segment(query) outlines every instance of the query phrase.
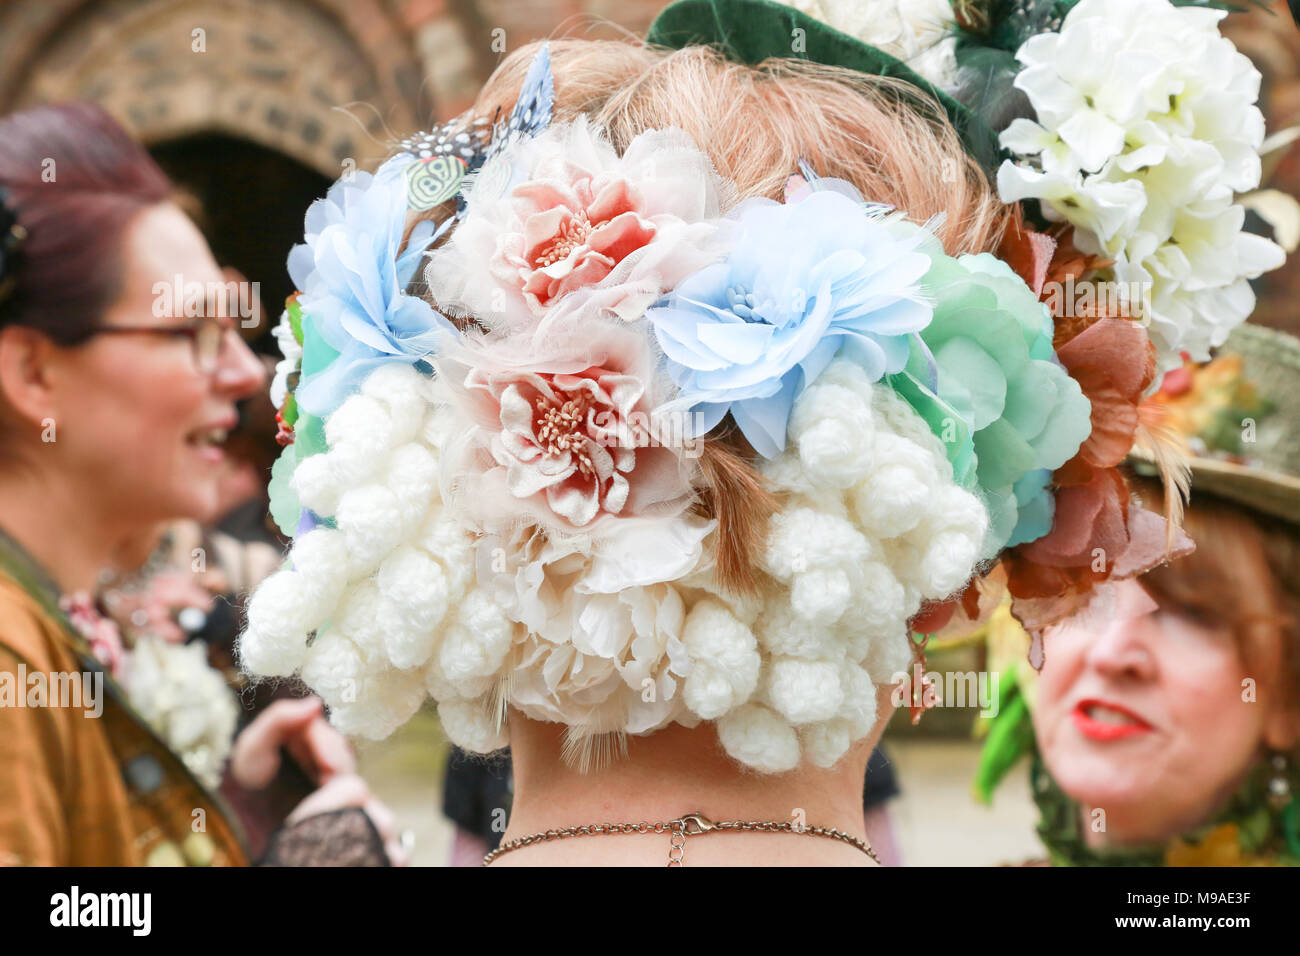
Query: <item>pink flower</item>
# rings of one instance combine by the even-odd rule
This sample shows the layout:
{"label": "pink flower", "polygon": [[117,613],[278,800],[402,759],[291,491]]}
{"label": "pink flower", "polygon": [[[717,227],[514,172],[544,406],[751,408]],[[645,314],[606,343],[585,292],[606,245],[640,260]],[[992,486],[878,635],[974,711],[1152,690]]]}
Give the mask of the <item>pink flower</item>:
{"label": "pink flower", "polygon": [[504,283],[518,282],[529,307],[539,317],[558,296],[603,281],[622,260],[651,242],[657,233],[655,223],[641,215],[646,203],[627,181],[585,174],[568,184],[529,182],[514,189],[511,202],[524,229],[502,235],[491,264],[492,274]]}
{"label": "pink flower", "polygon": [[543,343],[538,336],[495,337],[450,348],[439,357],[439,379],[452,390],[452,400],[467,410],[475,424],[459,456],[452,454],[453,488],[461,490],[464,507],[487,529],[507,528],[523,521],[561,532],[585,533],[609,518],[679,514],[691,500],[690,469],[682,450],[661,440],[651,394],[652,355],[643,330],[603,321],[573,323],[565,334],[552,328]]}
{"label": "pink flower", "polygon": [[125,651],[118,624],[100,614],[91,595],[85,591],[63,596],[60,600],[60,606],[76,629],[87,641],[92,654],[114,678],[120,678],[125,660]]}
{"label": "pink flower", "polygon": [[673,129],[641,133],[620,156],[599,131],[581,119],[571,124],[554,124],[536,137],[525,140],[481,169],[467,196],[468,212],[446,244],[430,253],[426,280],[441,310],[472,316],[487,328],[535,329],[542,319],[578,306],[594,314],[634,320],[678,281],[721,257],[728,241],[729,225],[721,218],[732,192],[686,132]]}

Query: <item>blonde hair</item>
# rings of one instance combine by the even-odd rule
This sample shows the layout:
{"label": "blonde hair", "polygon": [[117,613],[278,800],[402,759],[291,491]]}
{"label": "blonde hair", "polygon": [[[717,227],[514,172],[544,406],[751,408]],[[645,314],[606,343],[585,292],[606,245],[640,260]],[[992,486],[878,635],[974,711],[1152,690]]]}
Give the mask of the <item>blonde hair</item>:
{"label": "blonde hair", "polygon": [[[689,133],[723,176],[736,184],[739,199],[757,196],[780,199],[788,176],[804,158],[818,175],[848,180],[869,200],[891,204],[917,222],[944,214],[938,234],[950,255],[994,250],[1010,221],[1013,207],[1003,205],[978,164],[966,153],[957,134],[934,101],[906,82],[797,59],[771,58],[754,67],[730,61],[712,48],[695,46],[673,51],[615,40],[560,39],[549,41],[555,85],[555,120],[564,122],[586,113],[605,130],[620,153],[641,131],[675,126]],[[539,44],[529,44],[507,57],[487,81],[472,111],[478,116],[508,115]]]}

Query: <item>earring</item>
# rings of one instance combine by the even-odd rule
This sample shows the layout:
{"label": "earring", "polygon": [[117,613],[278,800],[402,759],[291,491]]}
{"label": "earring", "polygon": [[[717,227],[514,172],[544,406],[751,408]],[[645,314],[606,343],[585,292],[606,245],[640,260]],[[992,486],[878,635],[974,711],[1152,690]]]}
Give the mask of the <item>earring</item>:
{"label": "earring", "polygon": [[1270,758],[1272,772],[1267,782],[1267,792],[1270,805],[1276,810],[1282,810],[1291,802],[1292,796],[1291,783],[1288,774],[1288,761],[1286,755],[1280,752],[1275,752]]}

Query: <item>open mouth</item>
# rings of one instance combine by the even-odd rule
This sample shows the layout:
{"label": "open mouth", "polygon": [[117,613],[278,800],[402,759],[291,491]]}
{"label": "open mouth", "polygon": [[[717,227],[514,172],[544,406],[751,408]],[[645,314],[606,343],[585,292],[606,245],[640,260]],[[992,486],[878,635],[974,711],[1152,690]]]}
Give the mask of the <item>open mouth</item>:
{"label": "open mouth", "polygon": [[229,436],[229,429],[225,427],[213,426],[198,429],[189,433],[186,437],[186,444],[194,448],[207,460],[213,462],[220,462],[224,456],[224,444]]}
{"label": "open mouth", "polygon": [[1084,736],[1094,740],[1107,741],[1120,739],[1147,732],[1153,729],[1151,725],[1131,711],[1116,704],[1095,700],[1083,700],[1078,703],[1071,713],[1076,726]]}

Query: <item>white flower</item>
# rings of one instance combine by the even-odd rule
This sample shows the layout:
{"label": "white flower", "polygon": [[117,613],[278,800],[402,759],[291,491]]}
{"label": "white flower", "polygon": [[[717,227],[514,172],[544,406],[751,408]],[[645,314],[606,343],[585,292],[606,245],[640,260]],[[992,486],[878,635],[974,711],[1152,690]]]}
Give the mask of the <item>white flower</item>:
{"label": "white flower", "polygon": [[492,587],[492,597],[510,620],[523,624],[528,633],[510,675],[511,703],[536,719],[575,723],[607,708],[610,727],[643,734],[670,722],[683,711],[677,683],[690,672],[689,659],[681,640],[685,609],[682,594],[669,583],[689,575],[704,562],[704,543],[715,523],[684,515],[680,518],[631,520],[598,540],[543,538],[525,532],[511,539],[486,537],[479,542],[480,564],[495,561],[494,573],[479,576]]}
{"label": "white flower", "polygon": [[275,366],[275,372],[270,388],[271,401],[274,408],[279,409],[284,403],[288,390],[287,379],[297,369],[302,356],[302,347],[295,338],[289,320],[289,313],[285,309],[274,331],[276,341],[283,357]]}
{"label": "white flower", "polygon": [[1025,67],[1014,82],[1030,99],[1039,121],[1015,120],[1001,136],[1002,144],[1027,161],[1003,163],[997,179],[1003,201],[1038,198],[1048,219],[1073,224],[1079,249],[1114,260],[1113,275],[1120,293],[1146,320],[1163,368],[1179,364],[1181,350],[1202,361],[1253,308],[1254,298],[1246,281],[1282,264],[1283,251],[1268,240],[1242,233],[1243,213],[1233,196],[1258,186],[1264,122],[1256,105],[1261,78],[1248,59],[1218,32],[1219,10],[1176,7],[1166,0],[1082,0],[1065,18],[1060,32],[1035,35],[1016,54]]}
{"label": "white flower", "polygon": [[175,644],[153,637],[142,637],[134,647],[124,685],[131,703],[153,730],[179,755],[193,774],[209,788],[219,785],[225,762],[231,750],[238,717],[238,704],[223,675],[209,665],[204,643]]}
{"label": "white flower", "polygon": [[956,36],[953,29],[955,18],[949,0],[778,0],[783,3],[865,43],[896,57],[939,88],[949,90],[956,85]]}

